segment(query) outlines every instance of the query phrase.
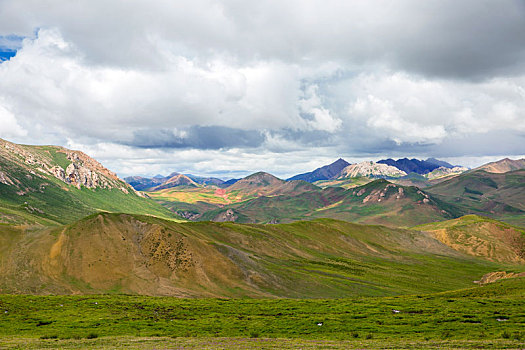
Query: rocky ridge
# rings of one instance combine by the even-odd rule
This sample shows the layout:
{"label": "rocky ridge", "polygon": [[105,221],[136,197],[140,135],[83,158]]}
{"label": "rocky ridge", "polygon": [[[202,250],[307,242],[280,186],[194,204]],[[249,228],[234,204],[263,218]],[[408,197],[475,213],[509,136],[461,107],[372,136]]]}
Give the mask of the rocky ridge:
{"label": "rocky ridge", "polygon": [[346,167],[338,174],[336,178],[339,179],[355,177],[399,177],[407,175],[404,171],[400,170],[395,167],[384,164],[377,163],[370,161],[366,161],[359,163],[350,165]]}
{"label": "rocky ridge", "polygon": [[[0,157],[8,161],[12,162],[25,169],[34,176],[45,178],[48,174],[60,180],[66,184],[74,186],[79,189],[82,187],[93,189],[99,188],[108,189],[117,188],[127,194],[134,189],[118,178],[116,174],[104,167],[98,162],[84,153],[79,151],[74,151],[58,146],[32,146],[20,145],[0,139]],[[0,168],[0,182],[7,185],[18,187],[19,183],[15,177],[11,176]],[[57,158],[63,164],[58,164]]]}
{"label": "rocky ridge", "polygon": [[424,175],[428,180],[432,180],[440,178],[447,177],[455,175],[458,175],[466,171],[468,171],[468,168],[459,166],[455,166],[457,167],[450,168],[444,167],[440,167]]}

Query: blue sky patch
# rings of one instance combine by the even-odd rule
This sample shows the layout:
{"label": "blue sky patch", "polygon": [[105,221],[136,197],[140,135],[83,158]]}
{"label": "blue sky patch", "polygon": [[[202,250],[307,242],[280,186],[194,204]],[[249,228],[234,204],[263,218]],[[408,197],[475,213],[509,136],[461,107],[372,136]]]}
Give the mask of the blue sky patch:
{"label": "blue sky patch", "polygon": [[8,35],[4,36],[0,35],[0,61],[8,60],[16,55],[17,50],[22,47],[22,42],[25,37],[21,36],[13,35]]}

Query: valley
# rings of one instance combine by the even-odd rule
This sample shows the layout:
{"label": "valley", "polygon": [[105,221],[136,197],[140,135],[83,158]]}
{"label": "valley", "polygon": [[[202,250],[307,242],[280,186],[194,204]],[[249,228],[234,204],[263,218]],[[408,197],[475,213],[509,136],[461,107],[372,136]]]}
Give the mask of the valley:
{"label": "valley", "polygon": [[[426,348],[461,345],[465,348],[483,346],[485,339],[504,347],[522,340],[519,300],[525,289],[525,170],[521,161],[504,160],[470,170],[433,159],[422,161],[405,159],[351,164],[341,159],[329,165],[284,180],[262,171],[240,179],[227,180],[174,172],[166,176],[127,178],[128,184],[83,152],[52,146],[24,146],[2,141],[0,149],[0,298],[2,347],[46,348],[59,344],[62,348],[131,346],[130,341],[140,341],[141,346],[205,346],[211,336],[232,347],[246,347],[245,337],[264,339],[261,346],[319,347],[309,341],[324,338],[332,348],[384,346],[405,331],[407,346],[423,343]],[[71,310],[81,310],[87,317],[81,325]],[[231,321],[231,326],[217,326],[218,318]],[[27,316],[32,304],[36,305],[40,313]],[[111,315],[127,315],[116,325]],[[493,304],[490,298],[502,298],[504,305]],[[500,324],[495,314],[512,321]],[[199,313],[199,318],[189,318],[186,312]],[[60,305],[60,311],[48,309]],[[435,310],[446,307],[448,313]]]}

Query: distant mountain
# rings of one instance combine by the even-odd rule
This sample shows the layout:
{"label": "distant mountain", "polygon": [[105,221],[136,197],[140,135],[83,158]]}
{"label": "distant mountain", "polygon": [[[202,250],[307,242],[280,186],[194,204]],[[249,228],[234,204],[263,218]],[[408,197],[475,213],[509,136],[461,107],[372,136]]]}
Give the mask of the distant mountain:
{"label": "distant mountain", "polygon": [[435,169],[430,172],[425,174],[424,177],[430,180],[442,179],[447,178],[451,176],[458,175],[464,172],[469,170],[468,168],[464,167],[445,167],[441,166],[441,167]]}
{"label": "distant mountain", "polygon": [[376,163],[391,165],[403,171],[407,174],[413,172],[419,174],[425,174],[430,172],[437,168],[442,167],[452,168],[453,166],[448,163],[432,158],[425,160],[411,159],[405,158],[396,160],[390,159],[381,160]]}
{"label": "distant mountain", "polygon": [[332,178],[341,172],[342,169],[351,164],[341,158],[332,163],[328,165],[318,168],[311,172],[300,174],[287,179],[287,181],[298,180],[303,180],[312,183],[316,181],[323,180],[327,180]]}
{"label": "distant mountain", "polygon": [[[323,189],[314,186],[310,188],[304,187],[302,192],[296,191],[283,192],[269,196],[261,196],[250,198],[213,210],[206,210],[198,220],[224,221],[224,220],[248,223],[283,223],[316,218],[329,218],[371,224],[380,224],[390,226],[408,226],[458,217],[465,213],[453,205],[445,203],[433,196],[415,187],[400,186],[383,179],[379,179],[364,185],[346,190],[342,188],[330,187]],[[303,181],[299,182],[310,185]]]}
{"label": "distant mountain", "polygon": [[203,177],[189,174],[185,174],[185,175],[196,183],[198,184],[205,185],[214,185],[218,186],[222,185],[225,181],[218,178],[210,177]]}
{"label": "distant mountain", "polygon": [[498,161],[485,164],[477,168],[473,169],[473,171],[478,170],[483,170],[492,173],[503,173],[516,170],[525,169],[525,159],[511,160],[513,159],[505,158]]}
{"label": "distant mountain", "polygon": [[230,179],[226,181],[224,181],[222,185],[225,186],[225,185],[228,186],[233,184],[240,180],[241,179],[237,179],[233,178],[234,179]]}
{"label": "distant mountain", "polygon": [[318,187],[305,181],[299,180],[285,181],[265,172],[258,172],[239,180],[232,185],[226,188],[226,192],[239,192],[246,196],[246,195],[257,196],[264,196],[286,194],[292,193],[297,194],[305,192],[305,191],[318,190]]}
{"label": "distant mountain", "polygon": [[167,176],[157,175],[152,178],[149,178],[137,176],[130,176],[123,179],[136,190],[141,191],[156,190],[180,186],[187,186],[210,185],[223,186],[224,181],[220,179],[211,177],[202,177],[189,174],[187,175],[174,172]]}
{"label": "distant mountain", "polygon": [[451,168],[455,167],[455,166],[445,161],[442,161],[435,158],[428,158],[424,161],[431,164],[437,165],[440,167]]}
{"label": "distant mountain", "polygon": [[366,161],[357,164],[353,164],[348,166],[341,170],[339,174],[336,175],[336,178],[339,179],[359,177],[370,177],[374,178],[397,177],[404,176],[407,174],[400,170],[395,167],[384,164],[375,163],[371,161]]}
{"label": "distant mountain", "polygon": [[143,191],[161,184],[165,181],[165,177],[164,177],[157,175],[156,177],[152,178],[147,178],[139,176],[132,176],[124,178],[124,180],[136,190],[139,191]]}
{"label": "distant mountain", "polygon": [[31,224],[61,224],[70,222],[99,211],[109,211],[150,214],[167,217],[174,216],[168,210],[150,199],[145,198],[94,159],[83,153],[56,146],[37,146],[19,145],[0,139],[0,223]]}
{"label": "distant mountain", "polygon": [[169,188],[181,186],[193,187],[197,187],[200,185],[187,176],[182,174],[176,174],[165,181],[160,185],[150,189],[150,190],[155,191]]}

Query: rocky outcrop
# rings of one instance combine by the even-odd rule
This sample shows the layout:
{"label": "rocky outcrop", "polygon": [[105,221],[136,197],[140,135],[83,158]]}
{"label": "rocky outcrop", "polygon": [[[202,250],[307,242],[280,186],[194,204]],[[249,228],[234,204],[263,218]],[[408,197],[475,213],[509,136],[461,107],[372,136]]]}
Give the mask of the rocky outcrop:
{"label": "rocky outcrop", "polygon": [[14,185],[14,183],[8,175],[1,171],[0,172],[0,183],[2,183],[6,185]]}
{"label": "rocky outcrop", "polygon": [[405,172],[400,170],[395,167],[384,164],[381,164],[370,161],[366,161],[359,163],[350,165],[346,167],[341,171],[337,177],[337,179],[360,177],[386,178],[391,177],[399,177],[407,175]]}
{"label": "rocky outcrop", "polygon": [[468,170],[469,169],[465,167],[461,167],[457,166],[459,167],[448,168],[444,167],[440,167],[424,175],[427,179],[432,180],[444,177],[455,176],[453,175],[458,175]]}
{"label": "rocky outcrop", "polygon": [[238,217],[232,209],[227,209],[227,210],[221,213],[215,217],[212,221],[219,222],[234,222],[236,221]]}
{"label": "rocky outcrop", "polygon": [[[110,189],[114,188],[119,189],[125,193],[134,192],[133,188],[118,178],[116,174],[108,170],[95,160],[82,152],[69,150],[65,148],[56,146],[31,146],[19,145],[0,139],[0,156],[21,166],[35,176],[43,178],[50,175],[65,183],[79,188],[83,187],[91,189],[99,188]],[[6,172],[0,172],[0,182],[9,185],[16,185]],[[64,160],[70,163],[64,169]],[[57,165],[57,159],[62,159],[61,163]]]}

